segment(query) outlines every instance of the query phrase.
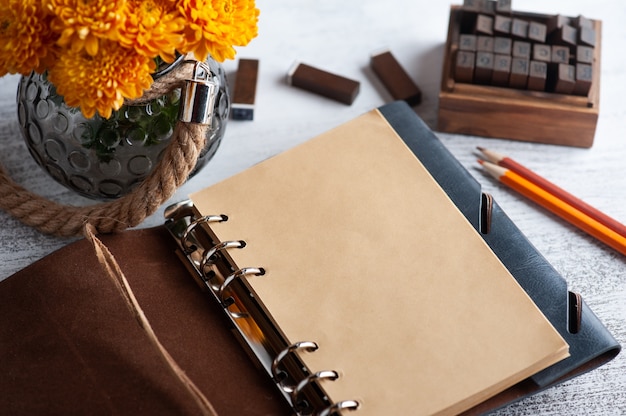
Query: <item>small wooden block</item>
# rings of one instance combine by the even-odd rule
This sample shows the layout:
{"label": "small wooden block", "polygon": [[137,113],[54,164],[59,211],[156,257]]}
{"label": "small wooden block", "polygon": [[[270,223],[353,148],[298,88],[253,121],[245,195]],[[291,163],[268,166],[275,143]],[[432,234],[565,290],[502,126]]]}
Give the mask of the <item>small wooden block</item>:
{"label": "small wooden block", "polygon": [[494,40],[494,49],[493,47],[494,54],[511,55],[512,51],[512,39],[505,37],[495,37]]}
{"label": "small wooden block", "polygon": [[569,47],[556,45],[554,45],[550,48],[552,48],[551,61],[554,63],[565,64],[569,63],[570,59],[570,51]]}
{"label": "small wooden block", "polygon": [[510,55],[494,55],[494,67],[491,81],[492,85],[497,86],[507,86],[508,84],[511,71],[511,63],[512,59]]}
{"label": "small wooden block", "polygon": [[512,36],[522,39],[528,38],[528,34],[529,22],[518,18],[514,18],[512,22],[511,33]]}
{"label": "small wooden block", "polygon": [[234,85],[231,109],[231,117],[236,120],[253,120],[254,116],[254,108],[258,73],[259,63],[258,59],[239,59],[238,68]]}
{"label": "small wooden block", "polygon": [[567,46],[573,48],[577,45],[578,37],[578,30],[572,26],[568,25],[564,25],[552,33],[550,37],[550,43],[554,45],[560,45]]}
{"label": "small wooden block", "polygon": [[583,27],[578,30],[578,43],[585,46],[595,47],[596,41],[596,34],[594,28]]}
{"label": "small wooden block", "polygon": [[529,59],[531,55],[531,45],[529,42],[519,41],[515,41],[513,42],[512,51],[512,55],[513,57],[524,58]]}
{"label": "small wooden block", "polygon": [[494,18],[483,14],[479,14],[476,19],[475,32],[479,34],[485,34],[491,36],[493,35]]}
{"label": "small wooden block", "polygon": [[533,50],[532,59],[538,61],[547,62],[551,62],[552,56],[552,50],[550,46],[545,44],[533,44]]}
{"label": "small wooden block", "polygon": [[494,0],[487,0],[484,4],[482,12],[490,15],[494,15],[496,11],[496,1]]}
{"label": "small wooden block", "polygon": [[544,91],[546,87],[547,76],[548,72],[548,65],[546,62],[534,61],[530,61],[530,65],[528,81],[527,87],[529,90],[540,91]]}
{"label": "small wooden block", "polygon": [[546,25],[547,25],[547,32],[548,34],[552,34],[555,30],[559,29],[565,25],[566,25],[570,24],[571,20],[570,18],[565,16],[559,15],[554,15],[549,18]]}
{"label": "small wooden block", "polygon": [[288,74],[287,80],[288,84],[349,105],[353,103],[360,90],[360,83],[354,80],[322,70],[303,63],[296,62],[292,67]]}
{"label": "small wooden block", "polygon": [[528,28],[528,38],[533,41],[541,43],[545,43],[547,34],[547,25],[534,21],[530,21]]}
{"label": "small wooden block", "polygon": [[511,64],[511,74],[509,80],[509,86],[512,88],[525,89],[527,85],[529,72],[529,60],[525,58],[521,58],[513,57]]}
{"label": "small wooden block", "polygon": [[497,13],[507,13],[512,12],[512,0],[497,0],[495,8]]}
{"label": "small wooden block", "polygon": [[496,15],[494,19],[494,32],[497,36],[498,34],[502,35],[510,35],[511,33],[512,22],[512,18],[500,15]]}
{"label": "small wooden block", "polygon": [[595,50],[591,47],[585,46],[577,46],[576,53],[576,61],[579,63],[585,63],[589,64],[593,63],[594,51]]}
{"label": "small wooden block", "polygon": [[456,56],[456,61],[454,71],[454,77],[455,81],[460,82],[471,83],[473,82],[475,62],[475,52],[464,51],[458,50]]}
{"label": "small wooden block", "polygon": [[556,83],[554,87],[554,92],[564,94],[571,94],[574,90],[576,79],[576,70],[573,65],[563,64],[558,64]]}
{"label": "small wooden block", "polygon": [[463,3],[463,10],[471,12],[475,12],[478,13],[483,11],[485,7],[486,0],[464,0]]}
{"label": "small wooden block", "polygon": [[374,72],[378,77],[389,92],[394,100],[403,100],[413,107],[421,103],[422,92],[400,64],[391,53],[389,50],[384,52],[373,54],[370,60],[370,65]]}
{"label": "small wooden block", "polygon": [[476,50],[480,52],[493,52],[494,50],[494,38],[490,36],[487,36],[481,35],[477,37],[477,43]]}
{"label": "small wooden block", "polygon": [[580,63],[576,64],[576,77],[574,89],[572,93],[576,95],[587,96],[591,88],[593,78],[593,74],[592,65]]}
{"label": "small wooden block", "polygon": [[570,24],[577,28],[588,28],[593,29],[593,24],[592,20],[585,17],[581,15],[579,15],[579,16],[571,20]]}
{"label": "small wooden block", "polygon": [[459,49],[461,50],[474,52],[477,48],[477,37],[476,35],[466,34],[461,34],[459,38]]}
{"label": "small wooden block", "polygon": [[494,57],[493,53],[489,52],[476,52],[476,59],[474,75],[474,80],[476,83],[487,84],[491,83],[491,79],[493,71],[494,61]]}

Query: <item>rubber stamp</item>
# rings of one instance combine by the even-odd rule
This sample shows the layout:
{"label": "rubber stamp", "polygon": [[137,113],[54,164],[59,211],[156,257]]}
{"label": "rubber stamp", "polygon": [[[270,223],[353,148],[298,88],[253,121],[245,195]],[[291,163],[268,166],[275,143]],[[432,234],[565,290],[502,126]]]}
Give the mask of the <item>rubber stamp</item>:
{"label": "rubber stamp", "polygon": [[257,59],[239,59],[238,68],[234,86],[231,108],[231,117],[236,120],[253,120],[259,62]]}
{"label": "rubber stamp", "polygon": [[287,83],[293,86],[349,105],[352,104],[359,92],[360,86],[359,82],[300,62],[296,62],[288,72]]}
{"label": "rubber stamp", "polygon": [[403,100],[412,106],[418,105],[421,101],[422,93],[420,89],[403,68],[389,50],[375,53],[371,56],[370,63],[371,67],[382,83],[392,96],[394,100]]}

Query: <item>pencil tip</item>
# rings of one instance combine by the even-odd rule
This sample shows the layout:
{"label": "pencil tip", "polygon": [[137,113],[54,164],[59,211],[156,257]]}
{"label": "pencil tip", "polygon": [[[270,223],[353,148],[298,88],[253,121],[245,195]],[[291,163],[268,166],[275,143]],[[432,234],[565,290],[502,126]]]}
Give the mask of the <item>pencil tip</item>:
{"label": "pencil tip", "polygon": [[477,150],[481,151],[481,152],[485,150],[485,148],[480,146],[477,146]]}

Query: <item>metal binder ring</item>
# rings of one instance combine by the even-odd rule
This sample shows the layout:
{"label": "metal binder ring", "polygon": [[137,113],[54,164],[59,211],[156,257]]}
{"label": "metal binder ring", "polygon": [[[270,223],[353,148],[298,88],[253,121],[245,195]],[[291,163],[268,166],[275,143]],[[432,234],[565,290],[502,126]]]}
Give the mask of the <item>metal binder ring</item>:
{"label": "metal binder ring", "polygon": [[221,302],[224,306],[225,301],[224,296],[224,292],[229,285],[235,280],[243,277],[249,275],[254,275],[258,276],[266,274],[264,268],[253,268],[249,267],[247,268],[243,268],[236,271],[229,275],[220,286],[218,290],[218,295]]}
{"label": "metal binder ring", "polygon": [[339,376],[337,372],[335,371],[324,370],[310,375],[305,378],[298,383],[291,393],[292,401],[294,403],[296,402],[298,397],[304,388],[312,382],[324,379],[332,380],[336,380]]}
{"label": "metal binder ring", "polygon": [[185,230],[180,238],[180,242],[181,246],[185,252],[185,254],[195,251],[196,247],[188,244],[188,240],[191,233],[198,225],[206,223],[215,222],[221,222],[225,221],[229,218],[224,215],[207,215],[199,218],[190,223]]}
{"label": "metal binder ring", "polygon": [[[234,240],[232,241],[226,241],[219,243],[215,245],[210,249],[204,252],[200,265],[199,269],[204,278],[206,277],[205,268],[213,263],[214,257],[219,251],[232,248],[241,248],[245,247],[246,243],[240,240]],[[213,290],[218,290],[220,286],[212,286]]]}
{"label": "metal binder ring", "polygon": [[279,353],[272,362],[271,369],[272,376],[275,381],[282,390],[288,393],[293,392],[294,386],[285,385],[279,380],[280,376],[278,368],[281,362],[285,357],[294,352],[300,350],[304,350],[308,352],[315,352],[318,348],[318,344],[314,342],[308,341],[301,342],[297,342],[293,344],[279,352]]}
{"label": "metal binder ring", "polygon": [[336,403],[329,407],[321,411],[317,416],[330,416],[339,411],[347,409],[352,410],[357,410],[359,407],[359,402],[351,400],[347,400]]}

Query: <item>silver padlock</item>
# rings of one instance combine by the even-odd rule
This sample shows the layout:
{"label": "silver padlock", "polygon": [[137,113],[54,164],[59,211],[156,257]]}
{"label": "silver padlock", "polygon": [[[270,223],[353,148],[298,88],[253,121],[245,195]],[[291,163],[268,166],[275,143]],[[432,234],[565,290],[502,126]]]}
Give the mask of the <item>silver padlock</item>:
{"label": "silver padlock", "polygon": [[202,62],[195,62],[193,73],[193,79],[187,80],[183,89],[181,96],[181,104],[179,118],[182,122],[212,125],[213,113],[219,89],[219,81],[212,73],[209,66]]}

